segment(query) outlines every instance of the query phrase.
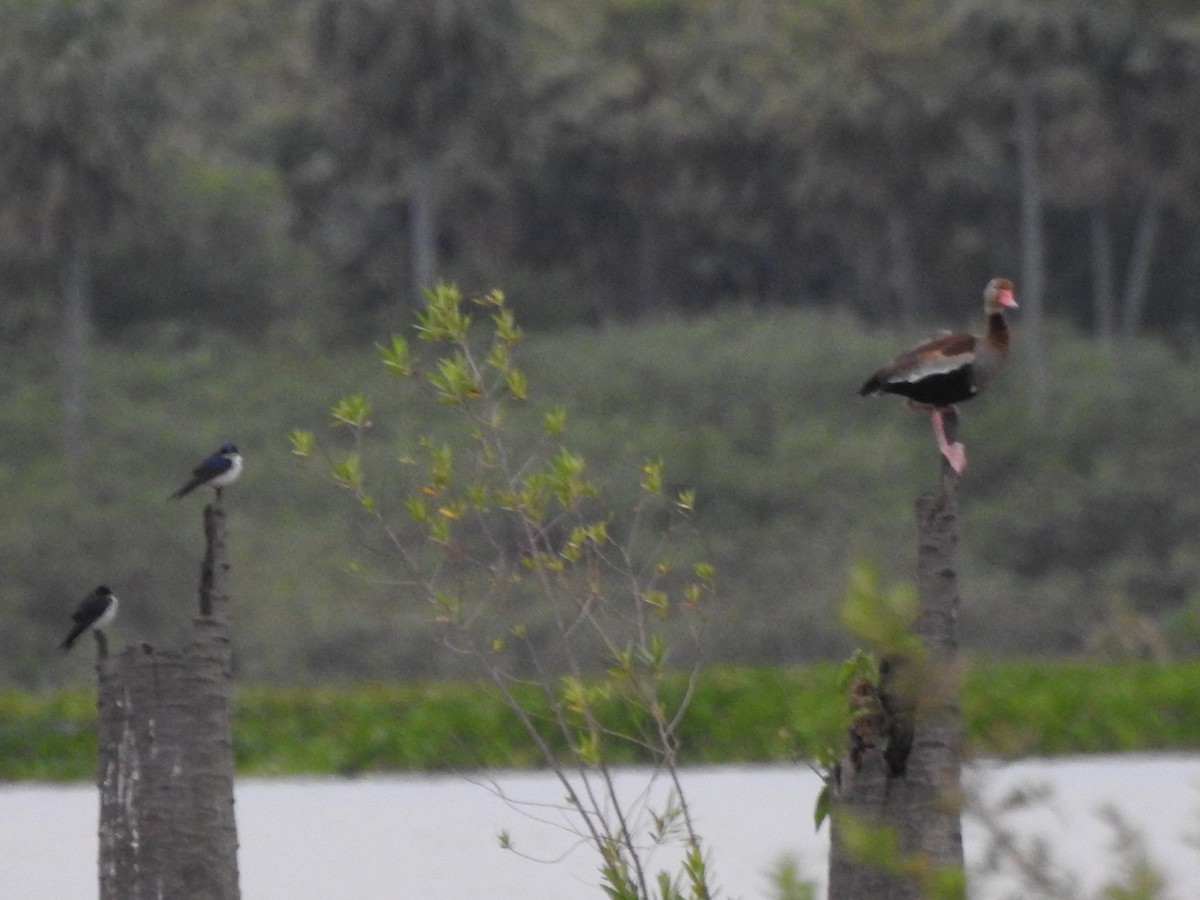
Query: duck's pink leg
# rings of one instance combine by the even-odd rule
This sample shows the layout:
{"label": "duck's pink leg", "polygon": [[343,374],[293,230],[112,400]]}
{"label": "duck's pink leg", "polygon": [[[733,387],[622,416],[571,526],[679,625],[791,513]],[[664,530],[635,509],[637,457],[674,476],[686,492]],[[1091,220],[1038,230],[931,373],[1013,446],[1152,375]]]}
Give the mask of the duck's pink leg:
{"label": "duck's pink leg", "polygon": [[961,475],[966,467],[966,460],[965,449],[961,441],[949,442],[945,434],[942,410],[936,408],[931,412],[932,423],[939,450],[957,475]]}

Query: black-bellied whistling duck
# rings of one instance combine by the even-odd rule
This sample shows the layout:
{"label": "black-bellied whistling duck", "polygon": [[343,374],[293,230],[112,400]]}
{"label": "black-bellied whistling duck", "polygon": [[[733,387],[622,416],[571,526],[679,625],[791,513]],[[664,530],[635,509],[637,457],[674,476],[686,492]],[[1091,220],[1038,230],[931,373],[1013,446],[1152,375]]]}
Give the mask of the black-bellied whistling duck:
{"label": "black-bellied whistling duck", "polygon": [[859,390],[860,396],[890,392],[906,397],[915,410],[930,412],[939,450],[956,473],[961,474],[967,464],[962,443],[947,441],[942,414],[959,403],[974,397],[987,386],[1007,358],[1011,338],[1004,316],[1004,308],[1017,308],[1012,281],[1002,278],[993,278],[984,289],[986,330],[983,336],[960,333],[942,333],[904,353],[872,375]]}

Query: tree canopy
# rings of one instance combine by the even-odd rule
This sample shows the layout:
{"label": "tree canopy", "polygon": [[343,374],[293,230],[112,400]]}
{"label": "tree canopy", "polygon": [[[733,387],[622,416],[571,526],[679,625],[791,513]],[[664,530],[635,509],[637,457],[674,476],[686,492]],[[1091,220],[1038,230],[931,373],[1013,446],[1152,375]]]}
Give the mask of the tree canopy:
{"label": "tree canopy", "polygon": [[[200,301],[227,327],[261,327],[298,311],[270,294],[276,280],[305,295],[294,272],[323,287],[299,306],[306,316],[320,306],[358,328],[387,324],[438,276],[480,287],[505,282],[532,327],[738,302],[849,305],[875,319],[910,322],[943,315],[991,274],[1036,266],[1023,280],[1047,298],[1047,309],[1105,335],[1196,321],[1190,288],[1200,271],[1197,97],[1200,25],[1189,3],[927,0],[910,4],[704,0],[604,0],[581,9],[550,0],[382,2],[243,0],[234,14],[216,2],[194,5],[184,17],[162,15],[149,4],[46,0],[6,7],[0,66],[10,103],[0,124],[6,192],[0,262],[6,272],[29,271],[28,223],[47,226],[51,198],[67,196],[103,239],[107,221],[94,217],[124,199],[132,217],[118,234],[109,229],[96,282],[98,319],[107,330],[191,317]],[[218,254],[236,278],[214,276]]]}

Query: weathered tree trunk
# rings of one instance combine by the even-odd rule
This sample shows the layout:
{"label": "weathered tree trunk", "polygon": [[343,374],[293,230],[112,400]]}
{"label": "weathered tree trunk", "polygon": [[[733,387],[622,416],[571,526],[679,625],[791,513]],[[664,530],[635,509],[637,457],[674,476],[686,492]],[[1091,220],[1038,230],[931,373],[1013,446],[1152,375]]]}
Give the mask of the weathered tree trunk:
{"label": "weathered tree trunk", "polygon": [[1165,198],[1162,188],[1153,185],[1146,197],[1134,236],[1123,296],[1123,333],[1128,336],[1135,336],[1141,328],[1150,284],[1151,270],[1158,232],[1163,216]]}
{"label": "weathered tree trunk", "polygon": [[[927,895],[934,880],[943,886],[958,883],[964,867],[961,828],[961,763],[962,743],[957,626],[959,602],[954,558],[957,541],[956,477],[943,459],[938,491],[917,500],[918,546],[917,573],[919,608],[915,629],[922,651],[921,658],[888,657],[881,661],[881,680],[874,696],[866,698],[871,713],[855,721],[834,782],[829,889],[829,900],[917,900]],[[885,830],[895,839],[895,852],[881,850],[878,842],[867,860],[851,834],[865,828],[878,834]],[[953,414],[944,417],[948,438],[953,441],[958,422]]]}
{"label": "weathered tree trunk", "polygon": [[231,647],[228,626],[228,565],[225,549],[224,512],[215,503],[204,510],[207,551],[201,578],[200,615],[194,620],[192,637],[182,651],[155,651],[147,645],[127,648],[115,657],[100,656],[99,665],[100,900],[143,900],[178,897],[193,900],[237,900],[239,896],[236,825],[234,816],[231,711]]}
{"label": "weathered tree trunk", "polygon": [[434,162],[419,150],[414,156],[410,165],[411,189],[410,212],[410,253],[412,280],[411,288],[413,308],[420,308],[423,303],[423,291],[434,288],[437,277],[438,264],[437,255],[437,188]]}

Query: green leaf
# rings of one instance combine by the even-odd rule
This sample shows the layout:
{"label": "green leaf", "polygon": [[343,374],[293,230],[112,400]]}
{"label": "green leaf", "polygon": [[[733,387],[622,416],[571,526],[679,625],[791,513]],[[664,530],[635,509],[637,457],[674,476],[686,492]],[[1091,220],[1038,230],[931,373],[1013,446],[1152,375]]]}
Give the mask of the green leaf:
{"label": "green leaf", "polygon": [[560,436],[565,429],[566,419],[566,411],[561,407],[556,407],[544,415],[543,420],[543,429],[548,436],[555,437]]}
{"label": "green leaf", "polygon": [[432,541],[439,544],[449,544],[451,532],[451,519],[441,516],[437,516],[429,518],[429,536]]}
{"label": "green leaf", "polygon": [[415,522],[422,523],[428,520],[428,507],[423,497],[413,495],[406,499],[406,506],[409,516]]}
{"label": "green leaf", "polygon": [[467,338],[471,323],[471,317],[462,311],[462,296],[459,287],[440,281],[433,290],[425,289],[426,307],[418,313],[416,329],[420,339],[435,342],[464,342]]}
{"label": "green leaf", "polygon": [[814,809],[814,820],[815,830],[819,831],[822,825],[830,813],[831,803],[831,786],[827,780],[819,792]]}
{"label": "green leaf", "polygon": [[581,500],[595,495],[596,488],[583,477],[586,466],[584,458],[565,449],[561,448],[551,461],[548,476],[548,485],[555,498],[564,509],[575,509]]}
{"label": "green leaf", "polygon": [[707,865],[699,844],[695,839],[688,841],[688,847],[685,857],[684,867],[690,885],[692,889],[691,896],[696,897],[709,897],[706,887],[707,883]]}
{"label": "green leaf", "polygon": [[427,377],[440,402],[449,405],[456,405],[468,400],[482,396],[483,390],[465,354],[459,351],[450,356],[440,358],[437,363],[436,371],[429,373]]}
{"label": "green leaf", "polygon": [[[514,317],[510,310],[504,309],[492,316],[496,335],[499,340],[508,345],[516,344],[522,337],[521,329],[516,326]],[[503,302],[503,294],[500,301]]]}
{"label": "green leaf", "polygon": [[502,342],[498,341],[493,344],[486,358],[486,361],[488,365],[502,374],[506,374],[511,371],[511,355],[509,351],[509,346]]}
{"label": "green leaf", "polygon": [[652,669],[657,670],[661,668],[667,653],[667,646],[665,638],[659,633],[652,633],[648,642],[642,651],[643,661]]}
{"label": "green leaf", "polygon": [[303,458],[310,456],[315,447],[315,436],[311,431],[301,430],[292,430],[289,436],[293,454]]}
{"label": "green leaf", "polygon": [[511,369],[507,372],[505,380],[506,386],[511,396],[517,400],[523,400],[527,399],[528,387],[525,376],[519,370]]}
{"label": "green leaf", "polygon": [[445,490],[450,485],[454,472],[454,453],[450,444],[444,443],[436,445],[429,441],[423,439],[422,443],[428,455],[428,471],[430,486],[435,493]]}
{"label": "green leaf", "polygon": [[475,299],[476,304],[485,307],[503,308],[505,303],[505,294],[500,288],[494,288],[483,295]]}
{"label": "green leaf", "polygon": [[358,428],[368,427],[370,423],[371,405],[363,394],[355,394],[339,400],[331,409],[334,426],[347,425]]}
{"label": "green leaf", "polygon": [[643,592],[643,600],[652,607],[660,614],[666,614],[669,609],[669,601],[667,596],[663,591],[654,589]]}
{"label": "green leaf", "polygon": [[406,376],[410,376],[413,372],[410,349],[407,341],[400,335],[393,335],[390,346],[377,345],[380,357],[385,369],[395,374]]}
{"label": "green leaf", "polygon": [[342,486],[356,490],[361,487],[363,476],[360,457],[357,453],[350,453],[341,459],[333,462],[332,467],[332,476],[335,482]]}
{"label": "green leaf", "polygon": [[583,764],[589,766],[598,766],[603,760],[603,745],[601,735],[597,732],[588,732],[580,735],[574,751]]}
{"label": "green leaf", "polygon": [[642,477],[641,486],[643,490],[649,493],[656,494],[660,493],[662,488],[662,476],[663,464],[661,460],[647,460],[642,467]]}

